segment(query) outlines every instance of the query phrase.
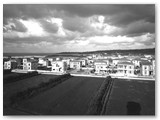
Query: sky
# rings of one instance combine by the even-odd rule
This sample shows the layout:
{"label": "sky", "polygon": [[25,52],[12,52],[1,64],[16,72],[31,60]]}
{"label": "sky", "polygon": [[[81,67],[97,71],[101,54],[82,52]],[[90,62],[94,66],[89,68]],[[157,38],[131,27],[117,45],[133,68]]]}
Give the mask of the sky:
{"label": "sky", "polygon": [[155,4],[149,4],[146,5],[142,4],[133,4],[127,5],[119,4],[38,4],[3,4],[3,52],[8,53],[47,53],[70,52],[80,52],[89,51],[104,50],[127,49],[138,49],[155,48]]}

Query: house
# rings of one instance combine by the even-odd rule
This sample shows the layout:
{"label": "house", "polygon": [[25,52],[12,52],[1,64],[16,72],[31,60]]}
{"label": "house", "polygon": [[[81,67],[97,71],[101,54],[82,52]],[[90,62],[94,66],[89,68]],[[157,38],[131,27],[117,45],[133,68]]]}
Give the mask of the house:
{"label": "house", "polygon": [[23,59],[21,58],[16,58],[17,65],[17,69],[23,69]]}
{"label": "house", "polygon": [[91,66],[93,65],[94,61],[93,59],[87,59],[87,64]]}
{"label": "house", "polygon": [[83,62],[82,63],[82,67],[85,67],[87,64],[87,60],[84,58],[77,58],[76,60]]}
{"label": "house", "polygon": [[63,61],[54,61],[51,63],[52,65],[51,71],[54,72],[58,72],[62,73],[66,72],[67,68],[67,63]]}
{"label": "house", "polygon": [[66,58],[61,61],[66,62],[67,66],[67,68],[70,67],[70,63],[71,59],[70,58]]}
{"label": "house", "polygon": [[133,64],[136,66],[140,67],[140,64],[142,60],[139,58],[136,58],[132,59]]}
{"label": "house", "polygon": [[117,75],[120,76],[134,76],[135,75],[134,72],[135,68],[134,70],[134,64],[131,62],[118,62],[117,67]]}
{"label": "house", "polygon": [[102,59],[98,59],[105,62],[108,64],[106,65],[108,65],[112,63],[112,59],[108,58],[104,59],[105,58]]}
{"label": "house", "polygon": [[100,60],[99,61],[95,61],[94,63],[95,69],[95,73],[100,74],[108,74],[109,72],[109,70],[108,63],[104,61]]}
{"label": "house", "polygon": [[76,60],[72,60],[74,61],[70,61],[70,68],[77,69],[81,69],[82,65],[82,61]]}
{"label": "house", "polygon": [[153,67],[151,62],[150,62],[145,61],[141,62],[141,72],[142,76],[149,76],[153,75]]}
{"label": "house", "polygon": [[155,58],[153,59],[152,60],[153,71],[153,75],[154,77],[156,73],[156,69],[155,65],[156,63],[155,62]]}
{"label": "house", "polygon": [[112,59],[112,65],[116,66],[120,60],[121,59]]}
{"label": "house", "polygon": [[56,57],[56,61],[59,61],[63,59],[60,57]]}
{"label": "house", "polygon": [[5,61],[4,64],[4,69],[16,69],[17,68],[17,64],[16,60],[8,60],[10,61]]}
{"label": "house", "polygon": [[23,60],[23,70],[37,70],[38,66],[38,61],[33,59],[25,58]]}
{"label": "house", "polygon": [[119,62],[130,62],[130,60],[125,57],[121,58],[115,59],[112,59],[112,65],[116,66]]}

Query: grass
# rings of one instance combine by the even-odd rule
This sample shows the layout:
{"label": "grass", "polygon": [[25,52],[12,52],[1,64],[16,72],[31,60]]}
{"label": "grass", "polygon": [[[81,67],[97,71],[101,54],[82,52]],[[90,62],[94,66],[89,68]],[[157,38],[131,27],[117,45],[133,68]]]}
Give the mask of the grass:
{"label": "grass", "polygon": [[70,74],[64,74],[66,75],[62,75],[58,77],[49,79],[49,81],[47,82],[42,82],[38,85],[33,87],[31,87],[23,91],[18,92],[12,96],[11,96],[10,100],[11,98],[11,104],[14,104],[22,101],[23,100],[29,99],[30,98],[42,92],[55,86],[66,80],[71,77]]}
{"label": "grass", "polygon": [[38,72],[33,72],[29,73],[24,73],[16,74],[18,73],[10,74],[9,74],[5,76],[4,75],[3,82],[5,84],[9,83],[14,82],[28,78],[39,75]]}
{"label": "grass", "polygon": [[83,115],[87,114],[87,112],[89,105],[90,102],[102,83],[104,79],[105,78],[99,78],[81,77],[73,77],[63,82],[57,86],[54,87],[36,96],[31,98],[32,99],[25,100],[18,104],[18,108],[21,109],[35,113],[37,113],[43,115]]}
{"label": "grass", "polygon": [[113,85],[113,88],[110,96],[111,96],[109,100],[107,105],[105,114],[108,115],[126,115],[128,114],[130,110],[127,107],[127,105],[130,105],[130,103],[134,103],[134,104],[139,106],[139,108],[141,108],[139,112],[136,112],[135,110],[135,114],[140,115],[155,115],[155,81],[135,80],[129,80],[118,79],[117,81],[116,79]]}
{"label": "grass", "polygon": [[100,115],[103,109],[103,107],[105,103],[106,97],[110,97],[106,95],[109,94],[110,90],[109,90],[112,86],[113,79],[111,77],[107,77],[103,82],[101,86],[97,92],[92,100],[88,109],[87,114],[92,115]]}

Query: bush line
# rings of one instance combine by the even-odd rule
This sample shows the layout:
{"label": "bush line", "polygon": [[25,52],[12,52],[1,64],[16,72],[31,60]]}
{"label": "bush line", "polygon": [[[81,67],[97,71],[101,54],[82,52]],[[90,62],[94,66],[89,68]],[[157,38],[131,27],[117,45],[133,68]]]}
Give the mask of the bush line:
{"label": "bush line", "polygon": [[3,82],[4,84],[14,82],[25,79],[31,77],[39,75],[37,71],[33,71],[35,72],[23,73],[21,73],[17,75],[8,77],[4,79],[3,78]]}
{"label": "bush line", "polygon": [[23,100],[29,99],[30,98],[36,95],[37,95],[42,92],[55,86],[68,79],[73,76],[69,75],[71,74],[65,74],[60,76],[59,76],[55,78],[51,78],[48,82],[42,82],[37,86],[35,86],[31,88],[29,88],[23,91],[19,92],[18,92],[12,96],[10,97],[11,103],[11,105],[15,105],[17,103],[22,101]]}
{"label": "bush line", "polygon": [[112,87],[112,84],[113,80],[109,75],[103,82],[99,89],[96,93],[92,100],[91,101],[89,105],[89,107],[87,111],[87,114],[90,115],[100,115],[103,108],[104,102],[105,102],[105,98],[109,91],[110,87]]}

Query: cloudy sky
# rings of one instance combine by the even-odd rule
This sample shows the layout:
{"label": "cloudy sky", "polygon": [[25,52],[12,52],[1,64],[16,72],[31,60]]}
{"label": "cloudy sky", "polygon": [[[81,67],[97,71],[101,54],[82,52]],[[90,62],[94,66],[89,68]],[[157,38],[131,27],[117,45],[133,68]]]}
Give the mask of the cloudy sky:
{"label": "cloudy sky", "polygon": [[90,5],[92,4],[84,5],[86,4],[68,5],[49,4],[47,5],[35,5],[23,4],[19,5],[13,4],[3,4],[3,51],[6,52],[21,53],[25,52],[30,53],[46,53],[67,52],[88,51],[101,50],[124,49],[134,49],[155,48],[155,5],[120,5],[96,4]]}

